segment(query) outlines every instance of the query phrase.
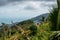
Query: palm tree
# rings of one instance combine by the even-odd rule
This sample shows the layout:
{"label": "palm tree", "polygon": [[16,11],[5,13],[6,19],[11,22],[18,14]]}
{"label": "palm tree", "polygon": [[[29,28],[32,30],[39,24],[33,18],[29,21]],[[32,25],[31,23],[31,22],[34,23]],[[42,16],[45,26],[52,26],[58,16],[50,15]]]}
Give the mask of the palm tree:
{"label": "palm tree", "polygon": [[57,0],[57,7],[55,8],[54,6],[52,11],[51,9],[50,13],[49,17],[51,17],[49,19],[52,25],[51,28],[52,26],[52,30],[57,30],[55,31],[60,30],[60,0]]}
{"label": "palm tree", "polygon": [[51,10],[49,16],[49,20],[51,23],[51,30],[56,30],[57,26],[58,14],[58,8],[53,7],[53,10]]}

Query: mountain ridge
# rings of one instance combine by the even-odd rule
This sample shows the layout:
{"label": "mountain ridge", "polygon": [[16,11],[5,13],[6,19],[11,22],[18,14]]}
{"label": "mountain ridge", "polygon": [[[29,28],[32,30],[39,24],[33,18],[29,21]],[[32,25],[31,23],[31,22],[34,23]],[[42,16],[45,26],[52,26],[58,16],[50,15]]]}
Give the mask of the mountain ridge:
{"label": "mountain ridge", "polygon": [[[40,15],[33,18],[29,19],[28,20],[34,20],[32,21],[36,23],[37,22],[41,22],[42,18],[43,15],[45,18],[46,19],[48,17],[49,13],[45,13],[45,14]],[[22,20],[21,22],[17,22],[13,24],[11,21],[11,24],[7,24],[9,27],[14,26],[12,25],[17,24],[23,22]],[[24,21],[28,21],[26,20],[24,20]]]}

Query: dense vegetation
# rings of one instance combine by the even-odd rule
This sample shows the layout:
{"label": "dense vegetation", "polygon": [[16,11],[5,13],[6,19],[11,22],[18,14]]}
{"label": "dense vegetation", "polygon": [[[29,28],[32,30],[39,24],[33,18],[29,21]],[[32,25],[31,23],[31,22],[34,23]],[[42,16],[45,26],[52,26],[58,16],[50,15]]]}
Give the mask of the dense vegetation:
{"label": "dense vegetation", "polygon": [[57,6],[55,8],[54,6],[52,10],[51,10],[48,18],[51,25],[48,26],[50,26],[52,31],[56,31],[60,30],[60,0],[57,0]]}
{"label": "dense vegetation", "polygon": [[[15,23],[12,27],[8,28],[9,26],[6,25],[8,24],[2,23],[2,28],[0,30],[0,40],[48,40],[49,35],[53,32],[50,31],[49,25],[48,27],[49,23],[48,24],[46,20],[44,23],[44,21],[40,24],[34,24],[33,21],[29,20],[25,21],[23,21],[21,25],[21,23],[16,24]],[[23,25],[22,26],[22,24],[23,24]]]}

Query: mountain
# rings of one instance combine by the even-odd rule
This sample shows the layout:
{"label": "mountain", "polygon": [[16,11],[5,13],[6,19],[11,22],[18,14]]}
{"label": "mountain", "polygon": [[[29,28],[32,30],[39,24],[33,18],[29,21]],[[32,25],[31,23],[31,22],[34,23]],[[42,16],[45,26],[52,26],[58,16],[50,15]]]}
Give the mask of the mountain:
{"label": "mountain", "polygon": [[50,13],[45,13],[47,14],[43,14],[36,17],[32,18],[34,22],[41,22],[42,18],[42,16],[46,18],[44,19],[47,19],[49,14]]}
{"label": "mountain", "polygon": [[[49,14],[47,13],[45,14],[43,14],[33,18],[20,22],[17,22],[13,24],[14,23],[10,24],[8,24],[6,25],[10,27],[13,26],[15,24],[20,24],[30,21],[28,22],[32,22],[29,20],[33,20],[33,22],[37,23],[35,22],[39,23],[37,22],[42,22],[41,19],[42,21],[42,16],[46,17],[45,18],[46,20]],[[1,25],[0,27],[1,29]]]}
{"label": "mountain", "polygon": [[42,20],[42,16],[44,16],[46,20],[48,17],[49,13],[45,13],[45,14],[40,15],[33,18],[29,19],[19,22],[14,23],[17,24],[21,23],[20,24],[22,23],[27,22],[29,21],[30,23],[32,19],[34,22],[40,22]]}

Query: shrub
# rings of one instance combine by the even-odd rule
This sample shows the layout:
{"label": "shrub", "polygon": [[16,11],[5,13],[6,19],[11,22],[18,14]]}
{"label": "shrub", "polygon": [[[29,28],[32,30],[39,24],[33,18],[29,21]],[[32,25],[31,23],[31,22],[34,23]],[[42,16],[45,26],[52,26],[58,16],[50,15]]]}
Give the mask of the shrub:
{"label": "shrub", "polygon": [[37,32],[37,26],[33,25],[32,24],[29,28],[30,31],[31,29],[31,34],[29,34],[34,36]]}

